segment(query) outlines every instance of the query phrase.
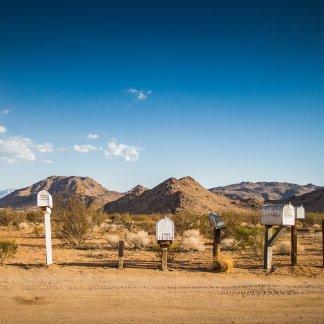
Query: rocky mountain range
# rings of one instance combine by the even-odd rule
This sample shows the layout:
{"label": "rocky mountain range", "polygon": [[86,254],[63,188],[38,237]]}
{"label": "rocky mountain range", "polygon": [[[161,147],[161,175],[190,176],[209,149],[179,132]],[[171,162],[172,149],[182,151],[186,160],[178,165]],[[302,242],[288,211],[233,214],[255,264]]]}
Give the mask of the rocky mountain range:
{"label": "rocky mountain range", "polygon": [[295,196],[300,196],[311,192],[319,188],[319,187],[312,184],[302,185],[284,182],[241,182],[241,183],[225,186],[208,189],[215,193],[220,193],[225,195],[231,199],[238,200],[249,205],[254,206],[260,206],[268,202],[282,202],[286,201]]}
{"label": "rocky mountain range", "polygon": [[7,189],[5,190],[0,190],[0,199],[9,194],[13,191],[15,190],[11,189]]}
{"label": "rocky mountain range", "polygon": [[0,200],[0,207],[24,208],[28,209],[36,207],[36,201],[37,193],[41,190],[46,190],[53,195],[59,194],[80,195],[88,204],[100,208],[108,202],[120,198],[123,194],[113,191],[109,191],[92,178],[88,177],[82,177],[72,176],[68,177],[64,176],[51,176],[30,186],[16,190],[7,195]]}
{"label": "rocky mountain range", "polygon": [[139,185],[127,192],[121,193],[107,189],[90,177],[64,176],[52,176],[30,186],[8,193],[0,199],[0,208],[6,207],[30,209],[36,207],[36,197],[38,192],[44,189],[49,191],[52,195],[61,194],[76,195],[80,196],[90,205],[96,208],[102,208],[109,213],[130,213],[139,214],[162,213],[206,213],[212,211],[218,211],[229,210],[243,212],[251,208],[256,208],[268,202],[286,202],[290,201],[295,204],[303,204],[308,211],[324,211],[324,189],[311,184],[301,185],[282,182],[244,182],[222,187],[217,187],[207,190],[191,177],[178,178],[170,178],[151,189]]}
{"label": "rocky mountain range", "polygon": [[324,211],[324,187],[321,187],[311,192],[298,196],[291,197],[289,200],[292,204],[298,206],[298,205],[302,205],[304,206],[306,211],[318,212],[319,211]]}
{"label": "rocky mountain range", "polygon": [[246,212],[246,209],[241,206],[234,201],[221,194],[213,193],[203,187],[196,181],[190,177],[185,177],[180,179],[172,178],[168,179],[150,190],[142,187],[136,187],[127,194],[117,200],[110,202],[105,205],[104,210],[109,213],[123,213],[127,212],[135,214],[169,213],[196,213],[200,214],[215,211],[221,212],[227,210]]}

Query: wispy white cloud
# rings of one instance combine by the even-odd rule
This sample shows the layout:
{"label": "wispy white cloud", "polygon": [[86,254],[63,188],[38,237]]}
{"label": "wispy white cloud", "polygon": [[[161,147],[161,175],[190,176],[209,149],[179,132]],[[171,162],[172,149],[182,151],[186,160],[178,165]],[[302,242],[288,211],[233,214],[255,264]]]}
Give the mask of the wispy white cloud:
{"label": "wispy white cloud", "polygon": [[42,153],[50,153],[54,151],[54,148],[52,144],[50,143],[45,143],[43,144],[37,145],[37,150]]}
{"label": "wispy white cloud", "polygon": [[148,97],[152,92],[151,90],[146,91],[142,90],[139,90],[135,88],[129,88],[128,90],[127,88],[127,93],[133,96],[134,100],[141,101],[143,101],[147,99]]}
{"label": "wispy white cloud", "polygon": [[117,142],[116,139],[112,139],[107,143],[107,148],[104,152],[106,158],[108,158],[121,157],[125,159],[125,161],[134,161],[138,160],[140,148],[138,147],[128,145],[120,143]]}
{"label": "wispy white cloud", "polygon": [[92,145],[74,145],[74,147],[73,147],[75,151],[82,153],[87,153],[95,151],[97,151],[97,147],[96,147]]}
{"label": "wispy white cloud", "polygon": [[38,145],[32,142],[31,139],[19,136],[11,137],[1,140],[0,138],[0,159],[4,160],[8,162],[13,163],[21,161],[25,161],[32,162],[36,160],[36,156],[38,152],[45,153],[51,152],[53,147],[50,143],[46,143]]}
{"label": "wispy white cloud", "polygon": [[53,164],[53,161],[49,160],[42,160],[39,162],[46,164]]}
{"label": "wispy white cloud", "polygon": [[0,134],[3,134],[7,132],[7,128],[5,126],[1,125],[0,126]]}
{"label": "wispy white cloud", "polygon": [[90,133],[87,135],[87,139],[92,140],[98,139],[99,137],[99,135],[94,133]]}
{"label": "wispy white cloud", "polygon": [[8,115],[11,111],[12,110],[7,108],[5,109],[0,110],[0,115]]}
{"label": "wispy white cloud", "polygon": [[33,151],[34,145],[30,139],[17,136],[18,137],[11,137],[7,139],[3,140],[0,139],[0,158],[8,162],[12,163],[20,161],[27,161],[31,162],[36,160],[36,157]]}

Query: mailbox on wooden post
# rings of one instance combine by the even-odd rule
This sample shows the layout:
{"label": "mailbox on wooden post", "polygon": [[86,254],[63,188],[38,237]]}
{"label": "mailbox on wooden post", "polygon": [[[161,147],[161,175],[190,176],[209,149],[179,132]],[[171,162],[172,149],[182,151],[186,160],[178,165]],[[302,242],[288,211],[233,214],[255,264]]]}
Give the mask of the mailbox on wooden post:
{"label": "mailbox on wooden post", "polygon": [[52,250],[51,229],[51,212],[53,207],[53,203],[52,196],[45,190],[41,190],[37,195],[37,206],[41,208],[41,209],[44,213],[45,236],[46,252],[46,265],[48,266],[52,264],[53,264]]}
{"label": "mailbox on wooden post", "polygon": [[170,218],[166,217],[157,222],[156,227],[156,238],[162,250],[161,264],[161,268],[163,271],[167,270],[167,255],[168,247],[172,242],[174,239],[174,224],[173,222]]}
{"label": "mailbox on wooden post", "polygon": [[[265,225],[265,233],[264,256],[264,269],[269,270],[271,269],[272,253],[272,249],[273,245],[278,238],[282,235],[286,227],[295,225],[295,208],[290,204],[285,204],[263,205],[261,213],[261,224]],[[276,232],[272,233],[273,226],[279,226]]]}
{"label": "mailbox on wooden post", "polygon": [[294,207],[295,211],[295,225],[291,226],[291,265],[293,266],[297,266],[298,264],[298,252],[297,243],[298,245],[297,238],[297,225],[296,220],[300,220],[305,219],[305,210],[303,206],[302,205],[298,207]]}
{"label": "mailbox on wooden post", "polygon": [[220,252],[221,230],[225,228],[225,224],[224,221],[221,216],[216,213],[211,213],[209,216],[209,221],[211,226],[213,230],[213,268],[215,268],[215,264],[219,262]]}

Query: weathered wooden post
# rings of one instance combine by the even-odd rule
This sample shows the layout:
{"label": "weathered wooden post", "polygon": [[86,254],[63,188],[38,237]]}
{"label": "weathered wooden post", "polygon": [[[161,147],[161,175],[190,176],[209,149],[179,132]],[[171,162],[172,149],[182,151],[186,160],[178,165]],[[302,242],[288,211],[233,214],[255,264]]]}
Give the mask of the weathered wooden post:
{"label": "weathered wooden post", "polygon": [[293,266],[297,266],[298,262],[298,258],[297,241],[297,225],[293,225],[295,226],[291,226],[291,265]]}
{"label": "weathered wooden post", "polygon": [[[274,244],[277,240],[284,232],[286,227],[295,225],[295,209],[290,203],[288,204],[265,205],[262,207],[261,218],[261,224],[265,225],[265,231],[264,254],[264,269],[269,270],[271,269],[272,259],[272,248]],[[279,226],[273,234],[273,226]]]}
{"label": "weathered wooden post", "polygon": [[323,261],[323,268],[324,266],[324,218],[322,221],[322,247]]}
{"label": "weathered wooden post", "polygon": [[119,270],[123,269],[124,259],[124,242],[122,239],[120,242],[119,240],[118,249],[118,268]]}
{"label": "weathered wooden post", "polygon": [[161,270],[165,271],[168,269],[167,264],[167,260],[168,248],[174,239],[174,224],[173,222],[170,218],[166,217],[157,222],[156,227],[156,237],[159,244],[162,250],[161,257]]}
{"label": "weathered wooden post", "polygon": [[297,266],[298,264],[298,246],[297,227],[297,220],[300,219],[305,219],[305,210],[303,206],[293,208],[295,209],[295,225],[291,226],[291,265],[293,266]]}
{"label": "weathered wooden post", "polygon": [[216,213],[211,213],[209,216],[209,221],[211,226],[213,230],[213,263],[212,268],[214,269],[219,262],[221,245],[221,230],[225,228],[224,220],[223,220],[221,216]]}
{"label": "weathered wooden post", "polygon": [[51,228],[51,223],[50,219],[51,213],[53,207],[52,196],[45,190],[41,190],[37,195],[37,204],[41,209],[44,213],[45,238],[46,252],[46,265],[48,266],[53,264],[52,249]]}

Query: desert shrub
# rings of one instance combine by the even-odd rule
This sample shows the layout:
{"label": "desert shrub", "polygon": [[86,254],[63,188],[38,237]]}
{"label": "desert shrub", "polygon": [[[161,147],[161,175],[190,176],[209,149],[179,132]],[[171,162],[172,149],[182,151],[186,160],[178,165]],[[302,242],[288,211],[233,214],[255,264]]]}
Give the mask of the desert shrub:
{"label": "desert shrub", "polygon": [[236,246],[235,247],[235,242],[234,238],[223,238],[225,239],[221,240],[221,244],[222,250],[228,251],[235,250]]}
{"label": "desert shrub", "polygon": [[29,225],[28,224],[24,222],[25,223],[22,223],[18,224],[17,228],[20,230],[25,230],[29,228]]}
{"label": "desert shrub", "polygon": [[58,237],[59,237],[66,241],[71,246],[79,248],[83,246],[86,240],[90,237],[97,222],[98,212],[90,207],[88,205],[82,198],[76,195],[65,197],[61,195],[55,197],[55,205],[57,206],[53,211],[53,217],[54,229]]}
{"label": "desert shrub", "polygon": [[108,248],[113,249],[117,249],[119,244],[120,238],[120,236],[116,234],[111,234],[107,236],[107,242]]}
{"label": "desert shrub", "polygon": [[38,237],[43,237],[45,234],[45,229],[44,224],[35,223],[37,224],[33,224],[33,228],[32,233],[36,235]]}
{"label": "desert shrub", "polygon": [[229,272],[233,269],[234,265],[234,263],[233,258],[227,255],[221,254],[218,259],[219,260],[215,260],[213,264],[213,270],[217,272],[225,272],[225,273]]}
{"label": "desert shrub", "polygon": [[151,242],[151,240],[148,233],[142,230],[135,233],[131,232],[126,232],[125,237],[125,242],[127,247],[129,248],[133,248],[137,249],[146,248]]}
{"label": "desert shrub", "polygon": [[262,255],[263,247],[263,232],[262,228],[258,227],[249,227],[237,226],[234,233],[234,238],[236,243],[236,247],[240,250],[245,252],[249,252],[252,251],[252,253],[259,257],[263,256]]}
{"label": "desert shrub", "polygon": [[306,215],[305,219],[298,221],[301,222],[303,227],[306,228],[308,228],[316,224],[321,224],[321,223],[324,218],[324,214],[322,213],[306,213]]}
{"label": "desert shrub", "polygon": [[18,248],[18,244],[16,242],[8,241],[0,241],[0,265],[3,265],[5,260],[9,258],[12,258],[16,253]]}
{"label": "desert shrub", "polygon": [[[180,242],[173,242],[172,244],[168,246],[168,251],[167,260],[168,262],[172,262],[175,261],[178,256],[183,252],[182,247]],[[162,250],[160,245],[156,243],[150,247],[150,250],[156,253],[159,260],[160,259],[162,258]]]}
{"label": "desert shrub", "polygon": [[26,221],[30,223],[42,223],[44,220],[44,216],[42,211],[38,210],[39,211],[31,211],[27,212],[26,217]]}
{"label": "desert shrub", "polygon": [[[283,241],[279,242],[277,246],[274,246],[274,248],[275,252],[281,255],[290,255],[291,253],[291,242],[288,240]],[[304,253],[304,247],[298,243],[297,244],[297,249],[298,253]]]}
{"label": "desert shrub", "polygon": [[11,226],[9,225],[19,226],[17,225],[26,221],[26,218],[25,213],[21,212],[22,211],[17,211],[9,209],[0,209],[0,226]]}
{"label": "desert shrub", "polygon": [[200,230],[190,229],[192,230],[188,230],[183,233],[183,237],[181,242],[181,246],[184,251],[203,251],[205,248],[204,244],[204,240],[199,231]]}

